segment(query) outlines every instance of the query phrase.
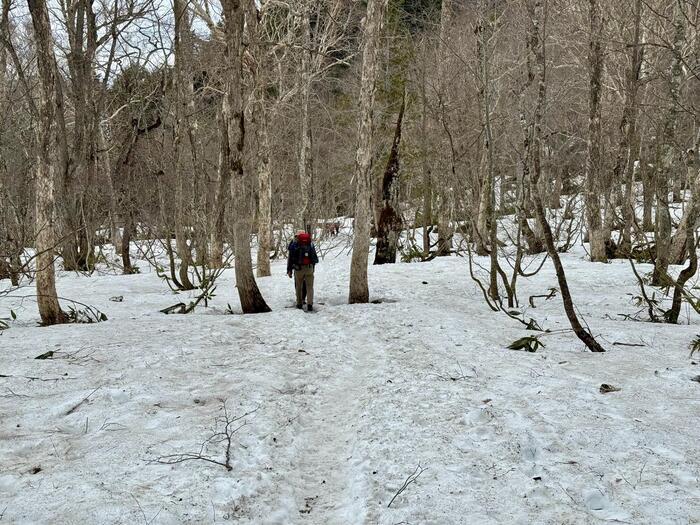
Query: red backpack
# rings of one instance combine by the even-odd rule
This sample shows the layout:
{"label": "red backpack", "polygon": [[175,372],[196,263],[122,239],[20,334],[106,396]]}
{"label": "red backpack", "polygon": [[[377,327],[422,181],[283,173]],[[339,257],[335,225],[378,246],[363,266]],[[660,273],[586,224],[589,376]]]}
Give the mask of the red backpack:
{"label": "red backpack", "polygon": [[302,233],[297,236],[299,244],[300,256],[300,265],[308,265],[312,264],[312,260],[310,256],[309,248],[311,243],[311,238],[310,234],[306,233]]}

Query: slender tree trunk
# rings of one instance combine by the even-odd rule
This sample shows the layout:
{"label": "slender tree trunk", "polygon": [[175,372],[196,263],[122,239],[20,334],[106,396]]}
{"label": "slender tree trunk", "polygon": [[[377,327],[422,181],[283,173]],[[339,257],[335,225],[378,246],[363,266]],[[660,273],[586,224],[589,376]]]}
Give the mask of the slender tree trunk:
{"label": "slender tree trunk", "polygon": [[265,110],[261,100],[258,110],[258,125],[256,132],[258,143],[257,167],[258,191],[258,228],[257,277],[271,276],[270,259],[270,253],[272,249],[272,209],[271,205],[272,195],[272,177],[269,153],[270,149]]}
{"label": "slender tree trunk", "polygon": [[421,137],[423,146],[422,157],[422,177],[423,189],[422,193],[423,201],[422,212],[423,232],[423,257],[428,258],[430,254],[431,244],[430,233],[432,229],[433,220],[432,203],[433,197],[431,175],[431,171],[428,161],[428,150],[427,145],[428,141],[427,118],[426,71],[427,66],[426,49],[426,43],[425,38],[422,45],[423,53],[423,62],[421,70],[421,86],[420,84],[422,105],[421,118]]}
{"label": "slender tree trunk", "polygon": [[526,38],[528,58],[527,65],[527,79],[519,94],[519,119],[523,140],[522,173],[518,182],[518,193],[516,201],[516,212],[519,228],[527,244],[527,253],[533,255],[544,252],[545,248],[542,237],[533,231],[528,221],[533,207],[531,194],[532,190],[531,183],[533,178],[531,173],[532,159],[532,133],[526,115],[525,98],[535,79],[535,75],[530,57],[535,54],[535,48],[538,44],[537,40],[532,40],[533,36],[531,31]]}
{"label": "slender tree trunk", "polygon": [[613,172],[613,181],[624,183],[624,196],[622,202],[622,211],[623,221],[620,245],[618,249],[618,256],[627,257],[631,251],[631,233],[636,217],[636,198],[634,188],[634,162],[639,149],[639,135],[637,129],[637,119],[639,111],[638,95],[643,56],[643,49],[640,44],[641,38],[641,18],[643,6],[643,0],[634,0],[634,16],[633,37],[629,59],[630,66],[626,73],[624,105],[620,128],[620,138],[616,162]]}
{"label": "slender tree trunk", "polygon": [[130,244],[132,236],[132,233],[135,227],[133,219],[133,212],[129,209],[123,211],[124,217],[124,226],[120,241],[121,241],[120,251],[122,259],[123,275],[129,275],[134,273],[134,269],[132,263],[130,255]]}
{"label": "slender tree trunk", "polygon": [[606,232],[601,219],[600,194],[602,189],[602,177],[601,173],[602,161],[601,97],[603,64],[603,22],[599,0],[589,0],[590,37],[588,63],[589,69],[589,111],[585,182],[586,188],[585,194],[591,261],[596,262],[606,262]]}
{"label": "slender tree trunk", "polygon": [[34,30],[40,85],[40,119],[36,127],[37,139],[35,223],[36,231],[36,286],[39,311],[43,325],[49,325],[66,322],[68,317],[61,309],[57,297],[54,266],[54,253],[56,249],[55,226],[55,209],[54,194],[56,173],[55,168],[57,152],[57,132],[56,111],[63,111],[59,104],[61,85],[55,57],[49,15],[45,0],[27,0]]}
{"label": "slender tree trunk", "polygon": [[247,25],[251,44],[249,48],[253,55],[252,73],[254,88],[250,105],[250,113],[252,117],[256,141],[257,181],[258,186],[257,199],[257,237],[258,243],[256,277],[271,276],[270,255],[272,248],[272,177],[270,143],[268,128],[268,121],[269,115],[266,103],[265,66],[267,65],[266,52],[260,39],[258,13],[254,0],[248,0],[247,7]]}
{"label": "slender tree trunk", "polygon": [[311,34],[310,7],[309,2],[305,0],[303,4],[303,10],[301,22],[301,29],[303,36],[302,54],[300,77],[300,138],[298,158],[299,194],[301,200],[299,210],[298,227],[305,230],[311,226],[310,207],[312,195],[311,144],[310,110],[311,85],[312,81],[311,70]]}
{"label": "slender tree trunk", "polygon": [[488,235],[490,262],[490,283],[488,291],[490,297],[496,301],[500,300],[498,285],[498,251],[497,224],[495,193],[495,177],[493,136],[491,124],[491,90],[489,46],[493,35],[493,30],[490,20],[493,14],[484,3],[480,2],[479,8],[480,16],[477,28],[477,52],[479,64],[479,73],[481,113],[484,124],[484,144],[486,152],[486,173],[484,185],[482,189],[481,202],[486,203],[484,217],[480,216],[480,235],[484,236]]}
{"label": "slender tree trunk", "polygon": [[244,8],[239,0],[221,0],[225,21],[225,56],[228,67],[225,98],[227,99],[224,116],[228,139],[228,167],[230,171],[232,199],[234,207],[234,244],[236,284],[243,313],[261,313],[270,311],[258,288],[253,271],[250,244],[252,217],[250,185],[250,179],[244,172],[245,127],[243,72],[243,52]]}
{"label": "slender tree trunk", "polygon": [[190,28],[189,9],[185,0],[174,0],[175,26],[174,52],[175,58],[173,77],[176,98],[175,119],[173,131],[173,156],[175,160],[176,193],[175,198],[175,237],[177,253],[180,259],[178,274],[181,285],[184,290],[195,289],[189,277],[189,268],[193,264],[192,255],[192,247],[188,240],[193,238],[192,226],[193,212],[190,206],[191,200],[190,188],[193,181],[193,171],[189,163],[184,159],[185,153],[184,140],[187,134],[187,113],[190,107],[188,84],[192,84],[188,77],[187,70],[186,48],[189,40],[188,35]]}
{"label": "slender tree trunk", "polygon": [[648,165],[649,160],[644,154],[640,154],[640,167],[642,186],[643,209],[642,222],[642,228],[644,232],[653,232],[655,229],[653,217],[653,208],[655,191],[654,184],[655,179],[654,174],[650,169]]}
{"label": "slender tree trunk", "polygon": [[[542,7],[542,0],[528,0],[528,6],[530,22],[530,39],[534,44],[531,49],[535,55],[538,83],[538,93],[533,128],[533,167],[531,188],[538,188],[538,184],[541,173],[541,125],[546,99],[546,78],[545,35],[540,30],[540,26],[545,24],[546,11]],[[551,228],[546,217],[541,197],[538,191],[533,191],[533,199],[538,220],[543,230],[546,248],[554,266],[566,315],[572,328],[579,339],[593,352],[604,352],[605,350],[581,324],[576,313],[563,266],[556,247]]]}
{"label": "slender tree trunk", "polygon": [[121,238],[119,231],[117,192],[114,183],[114,178],[109,157],[109,153],[105,136],[104,130],[101,125],[98,125],[99,154],[105,179],[109,201],[109,217],[108,217],[110,233],[110,237],[116,254],[120,256],[122,247]]}
{"label": "slender tree trunk", "polygon": [[[441,118],[445,120],[445,128],[450,129],[449,118],[451,110],[449,98],[449,89],[446,77],[447,42],[452,20],[453,0],[442,0],[441,8],[438,50],[439,63],[438,70],[438,80],[440,87]],[[453,241],[452,215],[453,209],[451,205],[454,180],[448,180],[449,175],[447,171],[439,186],[437,217],[438,229],[437,256],[447,256],[452,253]]]}
{"label": "slender tree trunk", "polygon": [[223,263],[226,207],[230,199],[230,193],[231,173],[228,165],[230,156],[227,126],[223,116],[229,114],[227,97],[223,97],[221,113],[218,117],[219,131],[219,150],[217,176],[215,184],[212,217],[210,249],[211,253],[210,264],[212,268],[221,268]]}
{"label": "slender tree trunk", "polygon": [[368,257],[370,238],[370,225],[372,217],[372,205],[371,201],[372,189],[372,166],[373,148],[372,131],[373,127],[376,83],[378,75],[378,49],[388,0],[368,0],[364,29],[364,42],[362,55],[361,86],[359,99],[360,109],[360,117],[355,167],[355,181],[356,199],[354,219],[355,226],[351,267],[349,293],[349,303],[367,303],[369,299],[369,290],[367,278]]}

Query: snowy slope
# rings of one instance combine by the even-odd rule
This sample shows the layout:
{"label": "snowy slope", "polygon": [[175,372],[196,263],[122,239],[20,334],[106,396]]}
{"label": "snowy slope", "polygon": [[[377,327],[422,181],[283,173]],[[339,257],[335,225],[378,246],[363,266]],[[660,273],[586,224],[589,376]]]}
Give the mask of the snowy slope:
{"label": "snowy slope", "polygon": [[[221,280],[212,306],[187,316],[159,314],[158,310],[179,301],[152,272],[132,276],[58,277],[59,294],[97,306],[110,317],[107,323],[39,328],[32,300],[0,299],[0,316],[15,308],[19,320],[0,336],[0,375],[0,401],[0,514],[2,523],[131,523],[497,524],[568,524],[591,523],[678,524],[700,523],[700,384],[691,380],[700,370],[689,357],[687,345],[700,330],[696,326],[669,326],[625,321],[616,314],[636,312],[628,294],[638,293],[627,263],[590,264],[578,253],[563,256],[577,306],[609,352],[592,355],[569,333],[544,337],[546,347],[534,354],[505,350],[506,344],[531,333],[502,314],[491,313],[469,277],[464,258],[370,268],[371,294],[382,304],[346,305],[349,257],[330,252],[317,270],[317,314],[310,315],[291,308],[292,286],[280,261],[273,265],[274,276],[258,282],[274,312],[258,316],[224,315],[227,302],[237,306],[232,271]],[[216,464],[198,460],[170,465],[152,463],[164,455],[197,452],[212,432],[223,402],[234,416],[253,411],[232,440],[231,472]],[[568,327],[558,299],[539,301],[529,314],[550,330]],[[549,263],[538,276],[520,285],[521,302],[557,284]],[[387,508],[390,499],[419,464],[427,469]],[[224,445],[212,443],[204,453],[224,462]],[[619,393],[599,394],[601,382],[621,387]],[[52,349],[54,359],[32,359]],[[121,304],[108,299],[123,294]]]}

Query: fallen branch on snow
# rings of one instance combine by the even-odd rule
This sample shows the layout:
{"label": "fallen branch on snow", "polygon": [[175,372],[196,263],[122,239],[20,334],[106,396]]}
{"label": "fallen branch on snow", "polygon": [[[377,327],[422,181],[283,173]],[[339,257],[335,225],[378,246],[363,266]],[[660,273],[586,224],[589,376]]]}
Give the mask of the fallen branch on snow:
{"label": "fallen branch on snow", "polygon": [[398,490],[392,498],[386,508],[390,508],[395,499],[402,493],[404,492],[409,485],[417,480],[418,478],[427,468],[423,468],[419,463],[413,473],[407,477],[403,484]]}
{"label": "fallen branch on snow", "polygon": [[[233,468],[230,463],[231,459],[231,452],[233,437],[241,428],[247,424],[244,418],[256,412],[259,408],[258,407],[239,416],[234,417],[229,413],[225,400],[221,408],[223,414],[215,419],[215,427],[212,435],[202,443],[198,452],[163,455],[153,460],[149,461],[150,464],[164,464],[169,465],[181,463],[188,461],[197,460],[208,462],[225,467],[229,472]],[[221,443],[225,443],[225,459],[222,461],[209,456],[205,455],[205,450],[210,443],[216,444]],[[243,419],[242,424],[234,425]],[[220,425],[222,429],[218,431]]]}

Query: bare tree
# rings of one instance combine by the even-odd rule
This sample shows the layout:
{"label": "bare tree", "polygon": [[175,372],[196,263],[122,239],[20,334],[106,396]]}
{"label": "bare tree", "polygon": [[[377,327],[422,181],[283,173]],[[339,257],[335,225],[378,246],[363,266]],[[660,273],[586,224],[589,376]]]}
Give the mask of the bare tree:
{"label": "bare tree", "polygon": [[230,172],[232,199],[234,210],[234,243],[236,283],[243,313],[258,313],[271,311],[258,288],[253,272],[250,245],[250,239],[252,220],[252,208],[249,178],[245,172],[243,159],[246,142],[246,124],[243,104],[244,96],[243,73],[243,37],[245,14],[244,5],[238,0],[222,1],[225,35],[225,56],[227,63],[226,80],[222,122],[228,137],[228,157],[227,168]]}
{"label": "bare tree", "polygon": [[39,121],[36,127],[37,139],[35,223],[36,233],[36,286],[39,311],[43,325],[50,325],[67,322],[67,316],[61,309],[57,297],[54,266],[54,252],[56,248],[55,223],[55,191],[56,165],[58,160],[57,113],[63,110],[63,102],[61,82],[54,53],[51,26],[47,6],[45,0],[27,0],[34,30],[34,36],[37,48],[37,63],[40,81]]}
{"label": "bare tree", "polygon": [[589,26],[590,36],[588,61],[589,77],[589,107],[585,181],[586,187],[586,205],[591,256],[591,260],[595,262],[606,262],[606,234],[601,215],[601,203],[602,155],[601,106],[603,62],[604,51],[603,46],[603,30],[604,24],[599,0],[589,0]]}
{"label": "bare tree", "polygon": [[[541,160],[542,140],[541,129],[546,99],[546,64],[545,55],[546,47],[544,30],[547,10],[542,4],[542,0],[528,0],[528,7],[530,22],[530,41],[534,44],[530,50],[534,53],[537,75],[537,98],[533,128],[533,160],[532,187],[537,188],[541,173]],[[601,352],[605,351],[589,332],[581,325],[576,313],[563,266],[553,238],[552,231],[547,218],[541,196],[539,191],[534,191],[533,196],[536,214],[544,233],[545,244],[549,255],[554,265],[566,314],[572,328],[579,339],[593,352]]]}
{"label": "bare tree", "polygon": [[372,189],[372,169],[373,143],[372,139],[376,83],[379,68],[378,59],[378,49],[388,0],[368,0],[367,11],[364,22],[364,38],[362,58],[361,86],[359,98],[360,111],[357,149],[354,174],[356,194],[354,221],[355,229],[354,233],[349,292],[349,303],[365,303],[369,301],[369,290],[367,277],[368,257],[370,238],[370,225],[372,217],[372,205],[371,201]]}

